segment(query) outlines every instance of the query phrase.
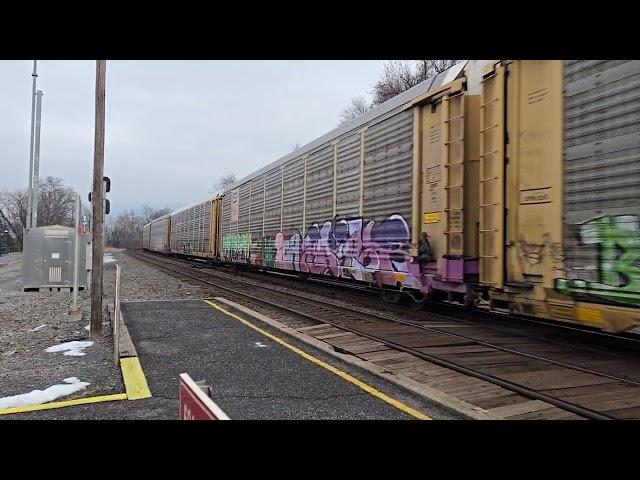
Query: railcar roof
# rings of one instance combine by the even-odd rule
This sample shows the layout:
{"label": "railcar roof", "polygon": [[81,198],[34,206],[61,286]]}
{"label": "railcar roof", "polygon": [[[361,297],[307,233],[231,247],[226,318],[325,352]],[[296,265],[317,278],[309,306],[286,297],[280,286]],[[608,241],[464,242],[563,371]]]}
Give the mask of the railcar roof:
{"label": "railcar roof", "polygon": [[327,143],[352,133],[361,127],[378,119],[396,110],[400,111],[406,104],[414,98],[429,92],[429,91],[459,78],[469,60],[463,60],[448,69],[428,79],[401,93],[349,122],[306,144],[292,152],[270,163],[257,171],[227,187],[223,193],[234,189],[255,178],[260,176],[292,159],[299,157]]}
{"label": "railcar roof", "polygon": [[[145,227],[157,221],[167,218],[201,204],[222,196],[227,192],[236,188],[260,176],[292,159],[299,157],[329,142],[354,133],[361,127],[375,122],[400,111],[405,108],[410,101],[460,77],[469,63],[473,63],[476,61],[463,60],[446,70],[399,94],[346,124],[339,127],[291,152],[229,186],[224,191],[212,196],[205,200],[193,203],[173,211],[148,223]],[[472,70],[477,66],[471,65]]]}

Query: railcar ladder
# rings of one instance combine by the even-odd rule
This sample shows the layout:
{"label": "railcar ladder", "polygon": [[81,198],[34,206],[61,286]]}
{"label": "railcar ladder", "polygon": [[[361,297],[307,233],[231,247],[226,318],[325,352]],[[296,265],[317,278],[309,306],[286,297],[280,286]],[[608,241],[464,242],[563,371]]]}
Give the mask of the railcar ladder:
{"label": "railcar ladder", "polygon": [[479,215],[480,283],[497,288],[502,288],[504,283],[504,131],[504,68],[498,67],[484,76],[482,83],[480,118],[481,129],[480,134],[480,205]]}
{"label": "railcar ladder", "polygon": [[464,217],[464,117],[464,93],[461,91],[446,95],[443,100],[443,113],[444,123],[443,127],[444,141],[445,192],[445,206],[444,211],[446,220],[444,233],[447,239],[445,255],[462,256],[464,251],[463,235]]}

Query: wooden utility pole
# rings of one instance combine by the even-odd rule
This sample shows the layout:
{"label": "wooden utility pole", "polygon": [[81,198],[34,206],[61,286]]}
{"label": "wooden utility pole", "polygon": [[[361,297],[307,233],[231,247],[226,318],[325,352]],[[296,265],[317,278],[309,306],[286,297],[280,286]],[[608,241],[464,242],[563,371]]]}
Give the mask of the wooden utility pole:
{"label": "wooden utility pole", "polygon": [[91,313],[90,332],[92,338],[101,335],[102,327],[103,262],[104,232],[104,189],[103,185],[104,167],[105,119],[105,96],[106,60],[96,60],[96,69],[95,110],[94,168],[93,173],[92,205],[93,219],[92,242],[91,305]]}

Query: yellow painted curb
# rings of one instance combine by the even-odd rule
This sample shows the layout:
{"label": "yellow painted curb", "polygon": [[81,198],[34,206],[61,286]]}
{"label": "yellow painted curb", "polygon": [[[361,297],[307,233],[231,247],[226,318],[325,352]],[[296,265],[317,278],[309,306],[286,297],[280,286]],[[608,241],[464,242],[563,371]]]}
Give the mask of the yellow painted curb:
{"label": "yellow painted curb", "polygon": [[120,360],[121,369],[127,397],[130,400],[134,400],[152,397],[143,371],[140,363],[138,357],[127,357]]}
{"label": "yellow painted curb", "polygon": [[204,302],[227,315],[240,321],[246,325],[301,356],[307,360],[333,373],[347,381],[355,385],[373,396],[416,418],[424,420],[431,420],[431,418],[403,403],[390,397],[371,386],[343,371],[305,352],[264,330],[256,326],[250,322],[228,311],[216,304],[205,299]]}
{"label": "yellow painted curb", "polygon": [[15,407],[4,409],[0,409],[0,415],[5,415],[10,414],[53,409],[79,405],[113,401],[122,400],[127,400],[127,395],[123,393],[117,394],[82,398],[67,401],[44,403],[45,404],[27,406]]}

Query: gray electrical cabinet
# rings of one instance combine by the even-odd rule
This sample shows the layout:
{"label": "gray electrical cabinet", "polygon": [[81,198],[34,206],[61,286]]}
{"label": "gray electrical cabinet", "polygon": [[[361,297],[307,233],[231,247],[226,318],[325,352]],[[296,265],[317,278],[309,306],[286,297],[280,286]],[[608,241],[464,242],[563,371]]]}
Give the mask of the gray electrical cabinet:
{"label": "gray electrical cabinet", "polygon": [[86,288],[87,284],[87,278],[85,266],[86,258],[86,246],[89,239],[89,235],[77,235],[74,228],[56,225],[33,228],[25,232],[23,254],[23,271],[22,282],[24,291],[39,290],[72,290],[74,269],[74,243],[77,237],[79,242],[78,255],[78,284],[79,290]]}

